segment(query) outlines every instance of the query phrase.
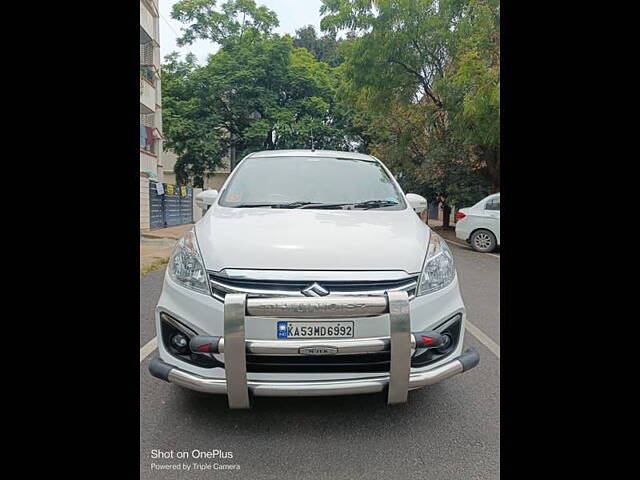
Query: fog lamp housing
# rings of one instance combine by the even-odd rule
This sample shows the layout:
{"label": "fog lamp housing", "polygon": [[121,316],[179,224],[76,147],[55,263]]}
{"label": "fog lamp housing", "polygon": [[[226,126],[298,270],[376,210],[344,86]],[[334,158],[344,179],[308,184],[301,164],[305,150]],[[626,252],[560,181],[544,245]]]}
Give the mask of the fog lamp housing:
{"label": "fog lamp housing", "polygon": [[449,318],[432,329],[448,339],[446,344],[436,349],[416,350],[412,358],[411,363],[411,367],[422,367],[442,359],[453,352],[458,345],[461,334],[462,314],[459,313]]}
{"label": "fog lamp housing", "polygon": [[220,362],[210,355],[192,353],[189,348],[189,340],[197,334],[175,318],[165,312],[160,312],[161,340],[167,352],[174,357],[190,364],[205,368],[209,368],[224,367],[224,363]]}
{"label": "fog lamp housing", "polygon": [[187,353],[189,341],[185,335],[181,333],[177,333],[172,336],[170,341],[173,346],[180,354]]}

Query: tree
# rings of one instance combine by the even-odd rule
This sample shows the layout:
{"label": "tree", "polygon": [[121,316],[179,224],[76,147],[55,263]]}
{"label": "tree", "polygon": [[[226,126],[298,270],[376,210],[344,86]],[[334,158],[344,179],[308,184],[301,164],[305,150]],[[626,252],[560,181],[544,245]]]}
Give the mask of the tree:
{"label": "tree", "polygon": [[335,33],[326,34],[319,38],[313,25],[309,25],[296,30],[294,40],[294,46],[306,49],[313,54],[318,61],[325,62],[331,66],[335,67],[341,64],[343,60],[338,50],[340,42],[336,37]]}
{"label": "tree", "polygon": [[202,101],[196,77],[199,68],[193,55],[187,55],[184,61],[179,60],[177,52],[166,56],[162,71],[163,107],[163,126],[165,138],[165,146],[175,152],[178,158],[175,166],[175,170],[178,183],[191,183],[195,186],[202,187],[206,173],[211,172],[222,165],[225,154],[225,145],[218,141],[222,125],[222,118],[213,107]]}
{"label": "tree", "polygon": [[[313,147],[320,149],[352,150],[362,144],[355,129],[350,126],[350,116],[336,96],[341,71],[317,60],[307,49],[295,47],[292,37],[276,35],[267,28],[247,27],[243,29],[238,25],[247,25],[247,18],[253,18],[253,1],[222,3],[221,10],[233,12],[230,17],[215,15],[215,1],[188,2],[184,0],[174,5],[174,14],[179,11],[179,18],[191,19],[185,30],[193,33],[186,41],[197,35],[219,43],[223,46],[201,67],[195,64],[192,57],[180,62],[176,55],[168,56],[163,70],[166,144],[177,153],[176,173],[180,182],[193,181],[196,186],[201,185],[205,174],[212,171],[231,150],[241,157],[253,151],[269,149],[307,148]],[[245,21],[237,22],[237,9],[240,2],[245,10]]]}
{"label": "tree", "polygon": [[499,4],[497,0],[411,0],[390,2],[385,0],[323,0],[321,26],[324,31],[335,32],[347,30],[352,38],[341,46],[348,95],[353,106],[360,112],[357,116],[361,126],[369,137],[370,148],[403,172],[411,170],[413,177],[423,179],[433,195],[443,195],[451,202],[473,197],[490,188],[499,189]]}
{"label": "tree", "polygon": [[[275,34],[272,29],[279,24],[275,13],[248,0],[228,0],[220,5],[214,0],[181,0],[174,5],[172,16],[185,24],[180,42],[187,45],[197,39],[208,39],[221,47],[203,66],[196,65],[192,57],[182,61],[176,56],[169,56],[163,71],[166,143],[180,156],[176,168],[179,178],[200,182],[231,150],[239,157],[256,150],[312,147],[332,149],[370,152],[386,161],[404,185],[434,201],[438,195],[447,198],[447,204],[472,204],[488,192],[499,190],[500,143],[499,124],[499,2],[490,0],[323,0],[321,28],[327,33],[320,37],[311,25],[297,30],[295,38]],[[346,38],[337,39],[339,32],[346,32]]]}
{"label": "tree", "polygon": [[450,82],[444,81],[440,86],[451,114],[451,122],[455,129],[455,134],[468,148],[471,155],[491,185],[492,192],[500,191],[500,26],[499,0],[475,0],[469,2],[462,11],[461,17],[455,32],[455,41],[458,46],[458,53],[449,66]]}
{"label": "tree", "polygon": [[188,45],[199,39],[209,40],[224,47],[239,42],[267,36],[271,34],[273,28],[278,26],[279,22],[275,13],[263,6],[257,7],[254,0],[227,0],[217,9],[217,0],[180,0],[173,5],[171,17],[187,25],[183,30],[183,35],[178,40],[178,46]]}
{"label": "tree", "polygon": [[[390,99],[390,110],[383,114],[368,112],[360,116],[364,125],[363,137],[369,139],[368,150],[374,155],[384,160],[388,167],[393,171],[404,190],[420,194],[433,203],[440,197],[446,198],[445,209],[450,205],[466,205],[474,203],[487,194],[489,186],[485,178],[476,170],[470,168],[464,157],[464,146],[445,137],[436,137],[443,132],[429,127],[430,110],[421,104],[404,104]],[[358,100],[359,104],[357,108],[365,109],[369,102],[367,94],[363,94]]]}

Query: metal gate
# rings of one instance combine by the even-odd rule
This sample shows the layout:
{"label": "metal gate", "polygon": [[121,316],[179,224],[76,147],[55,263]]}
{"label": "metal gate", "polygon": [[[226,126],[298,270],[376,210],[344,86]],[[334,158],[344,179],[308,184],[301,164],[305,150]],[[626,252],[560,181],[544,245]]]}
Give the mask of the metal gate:
{"label": "metal gate", "polygon": [[173,185],[164,183],[150,182],[149,190],[150,210],[150,228],[160,228],[191,223],[193,219],[193,189],[189,187]]}
{"label": "metal gate", "polygon": [[438,218],[438,202],[434,201],[435,202],[430,202],[429,205],[428,218],[432,220],[437,220]]}

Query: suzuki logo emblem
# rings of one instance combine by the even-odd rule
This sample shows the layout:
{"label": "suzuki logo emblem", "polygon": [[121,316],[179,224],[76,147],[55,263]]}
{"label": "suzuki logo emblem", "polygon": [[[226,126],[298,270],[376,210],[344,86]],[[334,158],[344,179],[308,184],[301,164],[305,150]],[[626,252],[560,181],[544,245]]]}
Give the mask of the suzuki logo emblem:
{"label": "suzuki logo emblem", "polygon": [[316,297],[325,296],[329,294],[330,292],[318,284],[319,283],[314,282],[313,284],[306,288],[301,291],[302,294],[308,297]]}

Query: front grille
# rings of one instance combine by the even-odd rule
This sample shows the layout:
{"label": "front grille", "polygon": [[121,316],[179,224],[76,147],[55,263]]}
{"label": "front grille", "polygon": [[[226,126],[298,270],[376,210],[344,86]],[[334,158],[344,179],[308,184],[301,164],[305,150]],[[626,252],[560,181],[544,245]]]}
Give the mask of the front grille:
{"label": "front grille", "polygon": [[318,356],[277,356],[248,354],[246,358],[247,372],[374,372],[388,372],[390,367],[390,355],[388,351],[379,353],[353,354]]}
{"label": "front grille", "polygon": [[[273,280],[233,279],[211,273],[210,280],[212,294],[217,300],[224,301],[225,293],[245,293],[249,297],[272,297],[297,296],[304,297],[303,290],[313,284],[314,280]],[[387,291],[407,291],[410,300],[415,297],[418,275],[395,280],[385,280],[365,281],[361,280],[351,281],[316,281],[320,286],[329,291],[329,295],[340,296],[358,295],[367,296],[381,296]]]}
{"label": "front grille", "polygon": [[[355,272],[349,281],[350,273],[340,272],[340,280],[313,280],[313,275],[292,271],[291,277],[299,277],[294,280],[281,280],[288,277],[288,272],[283,276],[281,272],[277,280],[248,278],[230,278],[223,273],[209,272],[212,296],[222,302],[227,293],[243,293],[250,297],[305,297],[302,291],[316,283],[325,290],[329,290],[329,296],[381,296],[388,291],[407,291],[410,300],[415,297],[419,275],[409,275],[399,278],[396,272],[396,279],[386,279],[378,272],[373,273]],[[246,354],[246,366],[249,372],[388,372],[390,367],[390,352],[374,353],[311,356],[297,355],[268,355]],[[322,339],[318,339],[318,344],[322,344]],[[375,280],[367,280],[367,278],[378,278]]]}

